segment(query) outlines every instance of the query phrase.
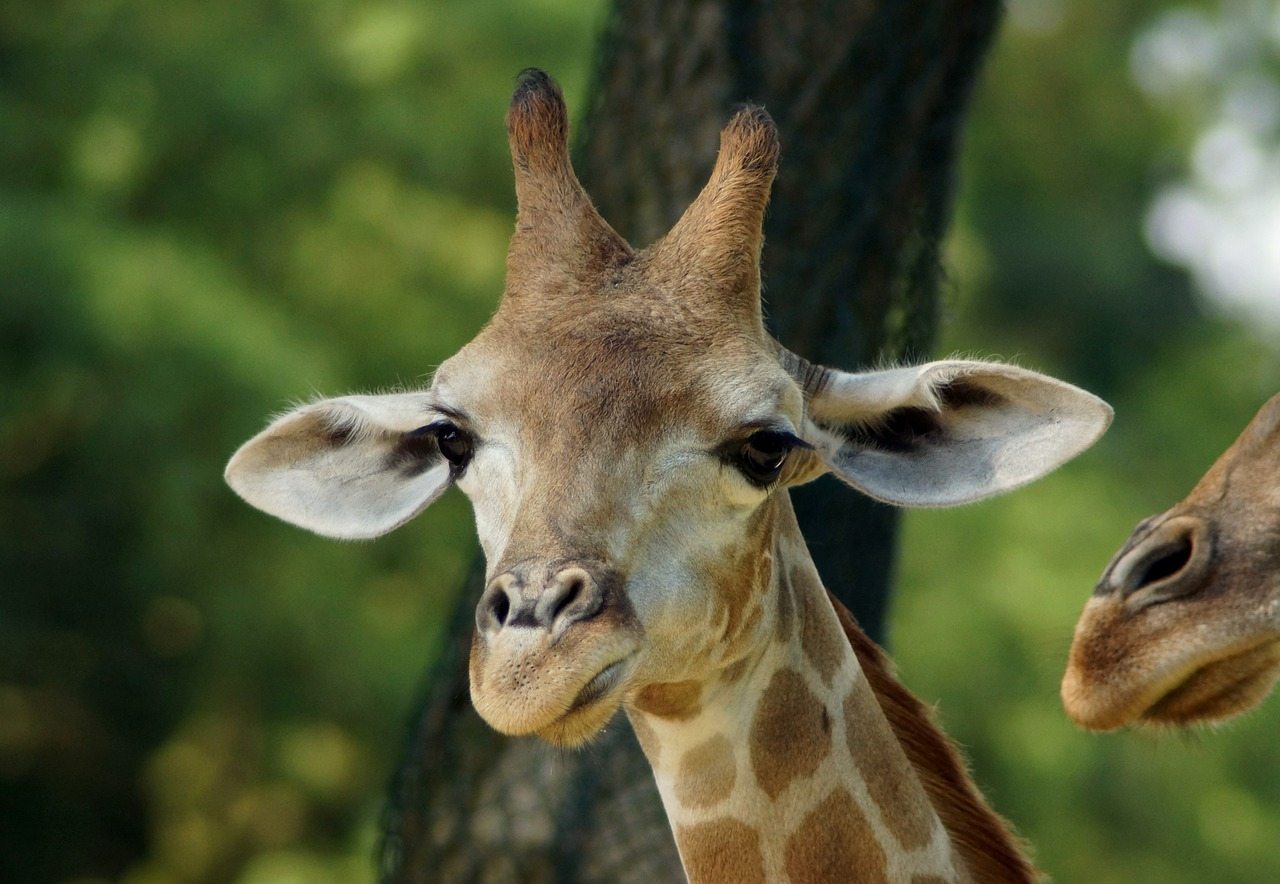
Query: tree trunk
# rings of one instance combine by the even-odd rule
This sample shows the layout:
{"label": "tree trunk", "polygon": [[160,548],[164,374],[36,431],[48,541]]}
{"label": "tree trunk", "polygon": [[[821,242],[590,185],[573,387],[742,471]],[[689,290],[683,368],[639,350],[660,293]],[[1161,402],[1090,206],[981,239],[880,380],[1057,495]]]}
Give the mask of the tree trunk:
{"label": "tree trunk", "polygon": [[[927,355],[936,325],[940,271],[937,252],[949,217],[958,135],[976,73],[998,23],[999,0],[882,0],[770,3],[748,0],[616,0],[603,41],[591,105],[574,163],[603,215],[637,247],[645,245],[670,227],[708,177],[721,125],[737,102],[764,103],[778,124],[784,153],[766,224],[764,275],[767,315],[780,341],[808,359],[848,368]],[[622,715],[592,747],[572,755],[492,733],[469,706],[467,653],[483,568],[477,565],[463,594],[396,777],[383,833],[382,874],[386,881],[679,881],[680,866],[652,777]],[[820,572],[873,636],[882,637],[896,534],[897,514],[826,478],[793,492],[802,525]]]}

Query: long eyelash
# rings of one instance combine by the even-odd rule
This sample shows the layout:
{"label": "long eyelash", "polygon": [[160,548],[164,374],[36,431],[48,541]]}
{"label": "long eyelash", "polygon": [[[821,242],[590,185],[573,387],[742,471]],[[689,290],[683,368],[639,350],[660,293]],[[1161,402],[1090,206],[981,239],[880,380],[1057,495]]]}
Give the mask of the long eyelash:
{"label": "long eyelash", "polygon": [[773,434],[783,440],[790,449],[814,450],[815,446],[803,439],[788,431],[768,430],[763,430]]}
{"label": "long eyelash", "polygon": [[457,427],[458,425],[452,420],[438,420],[429,424],[417,428],[408,432],[406,435],[413,436],[421,436],[435,433],[449,426]]}

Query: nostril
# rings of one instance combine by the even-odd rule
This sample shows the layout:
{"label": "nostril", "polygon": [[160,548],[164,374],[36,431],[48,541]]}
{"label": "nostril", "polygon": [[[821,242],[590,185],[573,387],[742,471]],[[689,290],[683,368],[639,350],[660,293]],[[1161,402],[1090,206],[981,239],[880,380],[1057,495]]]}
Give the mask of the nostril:
{"label": "nostril", "polygon": [[481,596],[476,609],[476,628],[482,633],[493,633],[508,625],[512,612],[511,593],[517,589],[512,586],[512,581],[504,575],[492,581]]}
{"label": "nostril", "polygon": [[567,610],[579,601],[585,591],[585,581],[582,575],[574,575],[558,582],[559,591],[553,594],[548,613],[549,622],[554,623]]}
{"label": "nostril", "polygon": [[1150,559],[1141,564],[1136,571],[1137,579],[1133,589],[1136,590],[1159,582],[1180,573],[1192,559],[1193,545],[1190,536],[1184,536],[1171,546],[1155,550]]}
{"label": "nostril", "polygon": [[492,595],[489,601],[489,615],[499,628],[505,624],[510,610],[510,604],[505,592],[497,592]]}
{"label": "nostril", "polygon": [[1210,563],[1212,542],[1204,524],[1194,517],[1178,516],[1164,521],[1137,542],[1115,562],[1103,584],[1117,590],[1125,597],[1134,596],[1144,604],[1170,599],[1196,591]]}
{"label": "nostril", "polygon": [[[555,639],[574,623],[593,617],[604,607],[604,591],[591,573],[580,566],[560,569],[543,583],[543,577],[535,576],[531,587],[529,576],[510,572],[500,575],[491,581],[477,603],[475,615],[477,628],[481,634],[492,636],[503,630],[522,628],[550,631]],[[542,585],[542,592],[531,592],[532,586]]]}
{"label": "nostril", "polygon": [[603,598],[594,579],[582,568],[568,568],[557,573],[546,588],[537,606],[536,619],[543,626],[551,629],[557,634],[573,623],[590,618],[601,609]]}

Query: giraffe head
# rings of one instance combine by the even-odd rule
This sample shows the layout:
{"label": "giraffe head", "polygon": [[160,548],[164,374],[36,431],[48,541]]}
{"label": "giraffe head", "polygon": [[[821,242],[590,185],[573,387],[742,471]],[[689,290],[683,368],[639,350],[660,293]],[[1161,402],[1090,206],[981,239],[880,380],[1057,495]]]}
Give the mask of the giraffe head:
{"label": "giraffe head", "polygon": [[377,537],[414,517],[453,483],[470,498],[487,566],[487,587],[479,600],[471,664],[471,694],[481,715],[500,731],[574,744],[593,735],[618,708],[656,684],[691,683],[734,664],[768,636],[774,609],[762,598],[770,584],[775,514],[785,488],[829,472],[878,499],[905,505],[953,505],[1004,491],[1040,476],[1093,443],[1111,418],[1105,403],[1067,384],[1007,365],[954,361],[854,375],[811,365],[779,347],[762,327],[759,268],[763,216],[778,157],[777,131],[762,108],[741,109],[726,125],[710,182],[666,236],[642,251],[634,250],[599,216],[569,166],[566,110],[557,87],[541,72],[524,74],[506,117],[519,206],[501,306],[477,337],[439,367],[428,390],[317,401],[282,416],[238,451],[227,468],[227,481],[252,505],[318,533],[341,538]]}
{"label": "giraffe head", "polygon": [[1186,497],[1170,509],[1141,523],[1105,570],[1078,623],[1062,688],[1063,703],[1071,716],[1086,729],[1109,730],[1138,721],[1180,725],[1221,720],[1251,709],[1262,701],[1280,676],[1280,395],[1272,398]]}

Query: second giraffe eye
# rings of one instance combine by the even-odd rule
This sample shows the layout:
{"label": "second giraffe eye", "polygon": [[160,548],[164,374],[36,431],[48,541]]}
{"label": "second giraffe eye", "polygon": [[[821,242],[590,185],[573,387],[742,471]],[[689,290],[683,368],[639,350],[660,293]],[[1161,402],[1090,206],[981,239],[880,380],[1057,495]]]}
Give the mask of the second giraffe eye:
{"label": "second giraffe eye", "polygon": [[746,478],[754,484],[762,486],[771,484],[777,480],[791,450],[799,445],[804,445],[803,441],[789,433],[764,430],[755,433],[743,442],[737,453],[736,464]]}

